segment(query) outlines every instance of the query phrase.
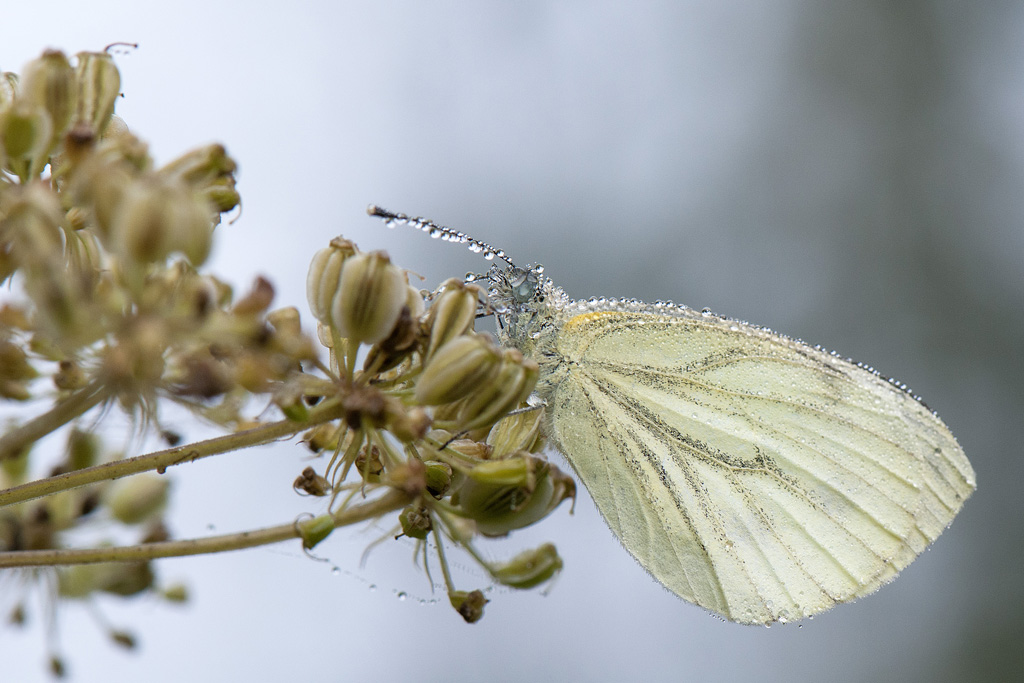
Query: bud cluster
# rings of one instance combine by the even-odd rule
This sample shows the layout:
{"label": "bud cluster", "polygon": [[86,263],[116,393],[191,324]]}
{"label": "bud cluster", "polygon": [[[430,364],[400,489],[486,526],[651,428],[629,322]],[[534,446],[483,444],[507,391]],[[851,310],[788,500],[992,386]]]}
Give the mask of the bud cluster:
{"label": "bud cluster", "polygon": [[[8,418],[0,432],[0,491],[31,483],[44,471],[53,479],[121,459],[124,442],[106,449],[94,430],[111,405],[122,405],[135,425],[121,430],[128,436],[155,426],[171,446],[179,437],[161,428],[159,406],[170,401],[208,420],[235,429],[253,425],[242,413],[253,395],[275,397],[303,381],[301,363],[316,360],[315,344],[302,330],[297,309],[271,310],[274,287],[261,277],[240,298],[218,277],[201,271],[222,214],[240,205],[235,185],[236,162],[217,143],[197,148],[164,165],[155,164],[146,146],[113,112],[121,89],[118,69],[109,53],[81,53],[72,59],[52,49],[25,66],[20,75],[0,72],[0,280],[7,294],[0,303],[0,400],[46,406],[42,413],[18,423]],[[0,553],[63,551],[91,537],[112,545],[169,540],[164,514],[169,478],[143,474],[110,483],[88,485],[0,508]],[[57,571],[56,598],[83,598],[99,593],[125,596],[154,591],[180,603],[184,589],[160,587],[150,561],[72,566]],[[65,451],[60,459],[37,443],[68,424]],[[114,640],[123,644],[131,639],[120,633]],[[137,446],[142,439],[124,438]]]}
{"label": "bud cluster", "polygon": [[[474,285],[451,279],[426,298],[409,286],[406,274],[381,252],[361,252],[353,242],[338,237],[313,257],[307,281],[309,305],[320,326],[318,337],[331,352],[331,372],[347,414],[339,426],[320,425],[306,433],[306,442],[315,452],[334,452],[322,477],[309,467],[295,482],[296,489],[337,500],[343,494],[385,486],[404,491],[410,500],[397,519],[399,535],[440,546],[449,541],[473,551],[474,536],[497,537],[537,522],[576,493],[572,479],[540,457],[542,411],[525,405],[540,374],[536,363],[515,350],[499,348],[490,336],[473,331],[483,292]],[[547,545],[500,564],[481,562],[495,580],[510,587],[529,588],[553,577],[562,566],[553,546]],[[453,606],[468,622],[481,618],[486,600],[477,592],[459,591],[452,585],[443,553],[439,553]],[[361,371],[356,372],[358,351],[366,347]],[[353,472],[358,481],[345,483]]]}
{"label": "bud cluster", "polygon": [[[157,398],[166,396],[193,404],[219,423],[238,423],[241,418],[233,408],[244,394],[270,392],[294,375],[301,361],[315,358],[313,343],[303,335],[295,309],[269,312],[274,287],[259,278],[251,293],[234,302],[230,286],[197,270],[207,258],[221,213],[234,209],[241,201],[235,187],[236,163],[218,143],[199,148],[157,168],[144,145],[113,113],[121,81],[109,53],[79,53],[73,63],[62,52],[48,51],[25,67],[21,78],[3,73],[0,83],[0,280],[15,279],[28,301],[4,304],[0,317],[0,395],[27,400],[26,383],[38,374],[38,363],[59,362],[61,370],[54,383],[64,393],[92,387],[131,410],[142,409],[150,419]],[[10,457],[30,443],[0,444],[0,459]],[[18,354],[17,346],[32,348],[32,358]],[[219,411],[210,405],[220,399]]]}

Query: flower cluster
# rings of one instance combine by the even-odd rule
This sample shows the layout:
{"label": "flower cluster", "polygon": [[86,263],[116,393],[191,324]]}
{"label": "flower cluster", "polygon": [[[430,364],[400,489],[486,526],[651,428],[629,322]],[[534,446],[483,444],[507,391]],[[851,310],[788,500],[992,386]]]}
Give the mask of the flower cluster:
{"label": "flower cluster", "polygon": [[[311,449],[333,453],[322,477],[307,471],[294,483],[298,489],[345,503],[351,496],[379,485],[406,492],[409,500],[399,516],[400,533],[422,542],[432,536],[452,604],[468,622],[479,620],[485,600],[479,591],[464,592],[454,587],[442,549],[446,538],[468,549],[497,582],[517,588],[530,588],[550,579],[563,566],[553,546],[545,545],[499,565],[483,561],[472,546],[473,535],[502,536],[540,520],[575,493],[573,480],[536,454],[544,446],[540,433],[542,411],[525,405],[538,377],[538,365],[514,350],[498,348],[489,337],[472,330],[483,292],[476,286],[452,279],[426,298],[408,283],[408,276],[381,252],[361,252],[352,242],[339,238],[314,256],[306,285],[310,307],[318,322],[318,337],[329,350],[332,383],[319,398],[343,396],[344,420],[319,426],[305,435]],[[355,483],[346,483],[353,467],[360,475]],[[427,545],[421,545],[427,566]]]}
{"label": "flower cluster", "polygon": [[[98,594],[129,596],[149,592],[177,602],[186,598],[183,586],[160,584],[153,561],[160,557],[230,550],[296,538],[311,549],[338,527],[393,514],[394,534],[414,539],[425,569],[440,566],[452,605],[469,623],[483,616],[484,592],[458,588],[449,573],[446,545],[467,550],[499,584],[525,589],[547,582],[563,565],[550,543],[499,563],[484,561],[473,542],[480,537],[502,536],[541,519],[575,493],[573,481],[540,456],[542,409],[526,405],[539,373],[536,363],[474,331],[474,320],[487,303],[477,286],[451,279],[430,295],[409,286],[408,275],[381,252],[364,252],[340,237],[313,257],[306,286],[325,363],[315,339],[305,334],[295,308],[272,309],[273,286],[261,277],[239,298],[225,282],[202,270],[222,215],[239,205],[234,162],[221,145],[208,145],[156,167],[145,146],[113,112],[121,83],[109,53],[79,53],[74,59],[49,50],[17,74],[0,73],[0,279],[11,293],[0,305],[0,402],[42,409],[0,427],[0,581],[20,566],[27,581],[55,575],[56,599],[89,599]],[[198,539],[175,540],[169,527],[167,467],[300,434],[308,448],[324,455],[320,469],[306,466],[292,484],[297,492],[321,502],[319,516],[301,515],[278,526]],[[172,403],[227,431],[221,437],[190,443],[161,426],[161,408]],[[126,443],[107,446],[96,427],[115,413],[118,406],[133,425]],[[130,452],[148,431],[160,434],[169,448],[140,456]],[[109,629],[113,642],[130,647],[135,639],[125,630]],[[258,397],[263,421],[245,414]],[[24,603],[18,603],[11,621],[24,620]],[[63,661],[54,654],[53,671],[63,672]]]}

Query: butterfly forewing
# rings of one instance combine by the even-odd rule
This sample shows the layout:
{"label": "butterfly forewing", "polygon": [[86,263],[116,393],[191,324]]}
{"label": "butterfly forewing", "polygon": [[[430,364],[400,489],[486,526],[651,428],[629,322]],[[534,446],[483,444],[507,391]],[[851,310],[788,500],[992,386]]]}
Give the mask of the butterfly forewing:
{"label": "butterfly forewing", "polygon": [[554,369],[559,380],[548,384],[551,437],[577,472],[613,531],[647,570],[676,594],[737,622],[760,623],[801,618],[873,591],[905,567],[948,525],[974,487],[974,473],[952,434],[926,406],[878,375],[802,343],[741,323],[678,308],[670,315],[654,310],[588,311],[569,318],[556,335]]}

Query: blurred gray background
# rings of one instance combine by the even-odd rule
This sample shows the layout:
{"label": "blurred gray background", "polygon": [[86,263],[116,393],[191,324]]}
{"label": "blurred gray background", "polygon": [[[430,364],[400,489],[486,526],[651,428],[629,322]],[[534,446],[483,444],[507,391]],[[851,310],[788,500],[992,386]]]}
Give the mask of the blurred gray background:
{"label": "blurred gray background", "polygon": [[[137,3],[99,0],[92,2],[3,3],[0,69],[16,70],[46,47],[94,51],[113,41],[139,41],[140,49],[118,57],[125,95],[117,109],[163,163],[201,142],[222,140],[241,165],[242,218],[222,228],[212,267],[242,290],[259,273],[275,281],[281,303],[304,307],[305,271],[312,253],[339,232],[423,275],[423,287],[487,266],[477,255],[406,229],[389,231],[362,213],[369,202],[434,219],[504,248],[521,262],[540,261],[569,294],[668,299],[763,324],[864,361],[912,386],[951,426],[977,470],[979,490],[935,546],[879,593],[801,624],[767,629],[726,624],[664,591],[621,550],[584,493],[575,508],[486,551],[497,558],[548,539],[557,543],[567,567],[548,595],[493,590],[484,621],[466,626],[412,565],[409,544],[389,543],[360,565],[360,553],[383,529],[340,532],[316,550],[327,562],[312,561],[291,545],[161,563],[161,578],[188,580],[195,599],[184,609],[149,601],[99,603],[106,620],[136,630],[141,648],[129,655],[109,645],[84,605],[61,607],[57,635],[75,680],[512,680],[1006,681],[1024,673],[1023,498],[1024,390],[1024,4],[1014,2],[604,2]],[[279,523],[315,506],[291,493],[290,482],[306,463],[302,447],[284,443],[263,451],[225,456],[175,471],[174,532],[189,537]],[[43,680],[45,628],[39,609],[28,631],[0,630],[4,681]],[[469,568],[462,587],[484,587],[486,578]],[[194,438],[204,435],[184,422],[174,425]]]}

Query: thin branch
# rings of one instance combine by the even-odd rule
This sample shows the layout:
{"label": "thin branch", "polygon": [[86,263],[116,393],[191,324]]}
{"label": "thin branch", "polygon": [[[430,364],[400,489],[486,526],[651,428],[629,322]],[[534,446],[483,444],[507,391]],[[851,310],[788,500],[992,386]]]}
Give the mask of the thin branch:
{"label": "thin branch", "polygon": [[[271,544],[300,537],[300,525],[294,521],[286,524],[243,532],[196,539],[179,540],[120,547],[81,549],[62,549],[0,552],[0,568],[52,566],[109,562],[136,562],[171,557],[177,557],[224,552]],[[411,499],[409,495],[397,489],[392,489],[379,498],[341,510],[333,515],[335,527],[346,526],[368,520],[398,509],[409,503]]]}
{"label": "thin branch", "polygon": [[308,419],[302,422],[283,420],[227,435],[130,458],[110,462],[31,482],[0,491],[0,508],[106,480],[112,480],[155,469],[162,474],[168,467],[222,453],[267,443],[302,431],[316,425],[341,417],[340,401],[333,399],[324,402],[310,410]]}

